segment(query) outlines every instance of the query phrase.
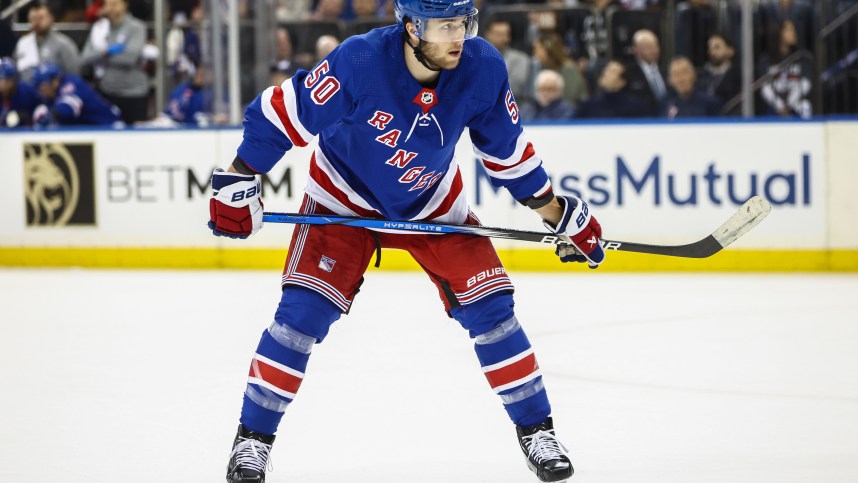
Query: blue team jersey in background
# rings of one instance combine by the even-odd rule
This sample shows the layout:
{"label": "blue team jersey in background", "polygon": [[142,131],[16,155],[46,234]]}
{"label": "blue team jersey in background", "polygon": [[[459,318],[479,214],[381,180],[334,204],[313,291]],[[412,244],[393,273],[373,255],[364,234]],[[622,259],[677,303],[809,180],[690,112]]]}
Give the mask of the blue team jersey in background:
{"label": "blue team jersey in background", "polygon": [[39,104],[38,95],[33,87],[26,83],[17,81],[15,92],[7,98],[0,98],[0,126],[7,127],[7,116],[13,111],[17,113],[18,117],[18,126],[28,126],[32,124],[32,113]]}
{"label": "blue team jersey in background", "polygon": [[197,125],[201,115],[205,113],[205,108],[207,92],[200,87],[193,84],[193,82],[185,82],[176,87],[171,93],[167,105],[163,112],[172,119],[177,122],[193,125]]}
{"label": "blue team jersey in background", "polygon": [[67,74],[62,77],[57,92],[55,99],[51,100],[42,98],[42,103],[51,108],[59,124],[74,124],[107,125],[121,121],[121,115],[118,109],[99,95],[87,82],[77,76]]}

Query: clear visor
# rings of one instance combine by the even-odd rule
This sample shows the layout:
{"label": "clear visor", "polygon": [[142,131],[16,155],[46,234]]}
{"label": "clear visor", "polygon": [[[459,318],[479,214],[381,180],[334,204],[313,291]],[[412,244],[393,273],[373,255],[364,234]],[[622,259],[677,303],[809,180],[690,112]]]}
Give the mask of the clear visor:
{"label": "clear visor", "polygon": [[451,18],[437,19],[432,18],[426,19],[414,19],[417,37],[426,42],[443,43],[462,41],[473,38],[477,35],[478,27],[477,11],[476,10],[470,15]]}

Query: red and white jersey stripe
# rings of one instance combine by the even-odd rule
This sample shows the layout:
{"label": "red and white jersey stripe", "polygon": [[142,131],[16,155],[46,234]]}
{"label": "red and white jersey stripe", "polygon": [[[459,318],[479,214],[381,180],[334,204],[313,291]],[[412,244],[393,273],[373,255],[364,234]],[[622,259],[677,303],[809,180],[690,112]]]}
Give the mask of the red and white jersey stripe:
{"label": "red and white jersey stripe", "polygon": [[304,373],[291,368],[256,353],[252,361],[248,378],[248,383],[257,385],[265,388],[282,397],[290,399],[294,399],[297,391],[303,381]]}
{"label": "red and white jersey stripe", "polygon": [[264,116],[286,136],[295,145],[301,147],[306,146],[314,137],[303,125],[298,117],[294,86],[291,81],[287,80],[280,86],[273,86],[266,89],[261,95],[261,106]]}
{"label": "red and white jersey stripe", "polygon": [[64,95],[58,99],[56,103],[63,103],[69,105],[72,109],[75,117],[79,117],[83,108],[83,101],[76,95]]}
{"label": "red and white jersey stripe", "polygon": [[484,373],[493,390],[497,393],[522,385],[540,376],[541,373],[532,348],[528,349],[516,355],[498,363],[481,367]]}
{"label": "red and white jersey stripe", "polygon": [[305,191],[309,196],[336,213],[341,215],[373,217],[380,218],[381,214],[377,211],[351,187],[347,183],[333,167],[321,149],[317,147],[312,157],[309,176]]}
{"label": "red and white jersey stripe", "polygon": [[[311,160],[310,173],[305,191],[308,195],[336,213],[342,215],[373,217],[382,218],[381,214],[372,208],[369,203],[354,190],[348,184],[333,167],[321,149],[317,147]],[[411,220],[425,220],[452,223],[462,223],[466,220],[469,208],[460,169],[454,159],[444,176],[438,182],[438,188],[422,210]]]}
{"label": "red and white jersey stripe", "polygon": [[514,179],[519,178],[536,169],[541,165],[541,160],[536,154],[532,144],[526,140],[523,133],[516,139],[516,146],[514,151],[508,158],[502,159],[492,156],[481,151],[475,147],[474,152],[479,156],[486,171],[489,176],[500,179]]}
{"label": "red and white jersey stripe", "polygon": [[451,161],[451,166],[440,181],[437,190],[424,208],[413,220],[426,220],[445,223],[462,223],[466,220],[469,210],[460,169],[455,158]]}

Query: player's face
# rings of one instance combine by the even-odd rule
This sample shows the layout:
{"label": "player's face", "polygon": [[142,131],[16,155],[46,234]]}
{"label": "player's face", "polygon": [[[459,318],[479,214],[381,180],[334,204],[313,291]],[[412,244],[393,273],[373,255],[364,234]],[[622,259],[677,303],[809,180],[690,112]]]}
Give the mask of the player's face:
{"label": "player's face", "polygon": [[55,99],[57,89],[60,81],[56,79],[49,82],[42,82],[38,87],[39,92],[42,97],[48,99]]}
{"label": "player's face", "polygon": [[15,80],[11,78],[0,78],[0,97],[4,98],[10,96],[14,90],[15,84]]}
{"label": "player's face", "polygon": [[445,70],[451,70],[456,68],[460,62],[464,45],[464,40],[456,42],[436,43],[424,42],[422,49],[427,60],[432,64]]}

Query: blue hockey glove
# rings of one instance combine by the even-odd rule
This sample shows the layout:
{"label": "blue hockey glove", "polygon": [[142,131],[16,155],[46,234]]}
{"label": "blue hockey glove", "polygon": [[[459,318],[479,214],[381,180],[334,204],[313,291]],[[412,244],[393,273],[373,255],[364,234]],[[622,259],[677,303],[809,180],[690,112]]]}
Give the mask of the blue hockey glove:
{"label": "blue hockey glove", "polygon": [[208,224],[214,235],[244,239],[260,230],[262,226],[263,204],[261,198],[261,186],[259,180],[253,175],[245,175],[227,172],[221,169],[217,169],[213,172],[211,181],[212,189],[212,197],[210,201],[210,220]]}
{"label": "blue hockey glove", "polygon": [[125,43],[115,43],[108,46],[107,51],[108,56],[114,56],[123,53],[126,47]]}
{"label": "blue hockey glove", "polygon": [[590,212],[589,207],[583,200],[573,196],[556,197],[564,209],[563,215],[556,227],[545,221],[544,225],[554,233],[567,237],[573,245],[558,245],[555,253],[559,256],[562,262],[586,262],[591,269],[597,268],[604,260],[605,254],[600,242],[602,234],[601,226],[596,219]]}

